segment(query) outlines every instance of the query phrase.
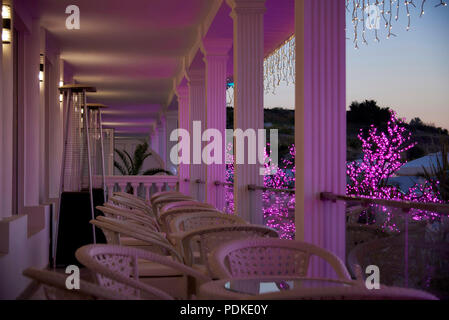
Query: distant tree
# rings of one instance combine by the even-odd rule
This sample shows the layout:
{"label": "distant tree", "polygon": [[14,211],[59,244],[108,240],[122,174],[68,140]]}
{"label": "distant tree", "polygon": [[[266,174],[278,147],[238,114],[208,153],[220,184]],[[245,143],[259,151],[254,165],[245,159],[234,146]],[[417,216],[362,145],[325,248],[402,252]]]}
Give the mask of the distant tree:
{"label": "distant tree", "polygon": [[418,117],[413,118],[410,122],[410,126],[419,127],[423,127],[424,125],[423,121]]}
{"label": "distant tree", "polygon": [[384,126],[390,119],[390,109],[387,107],[381,108],[383,107],[378,106],[376,101],[372,100],[366,100],[360,103],[356,101],[352,102],[347,113],[347,119],[348,123],[355,123],[360,124],[380,126]]}

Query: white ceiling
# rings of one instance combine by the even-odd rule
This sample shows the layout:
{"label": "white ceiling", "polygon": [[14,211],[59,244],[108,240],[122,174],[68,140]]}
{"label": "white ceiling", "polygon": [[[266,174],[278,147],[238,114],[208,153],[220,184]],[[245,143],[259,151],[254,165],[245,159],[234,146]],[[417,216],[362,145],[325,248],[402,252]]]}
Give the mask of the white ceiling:
{"label": "white ceiling", "polygon": [[[147,133],[151,123],[156,117],[161,105],[165,106],[170,103],[173,93],[174,81],[181,72],[183,64],[196,48],[199,34],[204,31],[204,21],[215,14],[216,1],[210,0],[43,0],[39,0],[37,7],[41,23],[55,38],[60,46],[61,58],[73,67],[75,81],[97,87],[97,93],[89,94],[88,101],[104,103],[110,107],[104,114],[105,125],[117,128],[123,134],[136,132],[138,128]],[[64,22],[68,16],[65,12],[66,6],[76,4],[80,9],[80,30],[67,30]]]}

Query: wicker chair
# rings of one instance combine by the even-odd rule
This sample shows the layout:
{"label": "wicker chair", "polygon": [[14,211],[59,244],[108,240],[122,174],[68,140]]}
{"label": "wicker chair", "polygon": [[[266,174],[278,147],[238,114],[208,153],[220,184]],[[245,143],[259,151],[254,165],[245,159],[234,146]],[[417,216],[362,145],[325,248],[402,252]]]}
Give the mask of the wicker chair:
{"label": "wicker chair", "polygon": [[66,284],[67,275],[63,273],[59,273],[52,271],[39,269],[31,267],[24,270],[23,275],[37,282],[43,286],[46,299],[51,300],[95,300],[99,299],[106,300],[116,300],[139,299],[137,296],[131,295],[125,295],[83,280],[80,280],[80,289],[72,290],[67,289]]}
{"label": "wicker chair", "polygon": [[136,223],[132,221],[127,220],[123,220],[101,216],[97,216],[97,218],[93,221],[98,221],[116,225],[122,228],[125,228],[134,233],[140,233],[144,235],[149,236],[158,240],[164,242],[168,241],[165,233],[159,232],[147,227],[147,226]]}
{"label": "wicker chair", "polygon": [[288,275],[306,277],[309,270],[309,263],[312,256],[317,256],[325,260],[335,271],[339,279],[351,279],[350,275],[343,262],[336,256],[330,252],[315,245],[300,241],[275,239],[269,238],[261,238],[259,239],[250,239],[238,240],[227,243],[217,249],[211,254],[209,262],[211,270],[213,270],[215,275],[220,278],[227,278],[257,276]]}
{"label": "wicker chair", "polygon": [[161,196],[155,199],[152,203],[152,209],[156,216],[156,218],[159,214],[159,210],[164,206],[167,204],[174,202],[186,201],[190,201],[194,200],[191,197],[183,195],[174,195],[172,196]]}
{"label": "wicker chair", "polygon": [[144,200],[139,197],[135,196],[135,195],[124,192],[114,192],[113,195],[114,196],[126,198],[130,200],[139,203],[137,204],[144,206],[149,204]]}
{"label": "wicker chair", "polygon": [[154,200],[155,200],[160,197],[169,196],[180,196],[184,195],[184,194],[178,191],[161,191],[153,194],[150,198],[150,203],[152,204]]}
{"label": "wicker chair", "polygon": [[212,212],[196,212],[192,213],[187,213],[180,215],[173,219],[170,225],[169,230],[174,233],[186,232],[204,227],[216,226],[220,225],[241,224],[246,224],[247,222],[243,219],[237,216],[222,213]]}
{"label": "wicker chair", "polygon": [[160,209],[160,214],[161,214],[169,210],[170,210],[181,207],[203,207],[211,209],[216,209],[213,205],[206,203],[201,202],[194,200],[186,200],[188,201],[184,201],[172,202],[165,205]]}
{"label": "wicker chair", "polygon": [[[190,266],[194,266],[194,253],[195,251],[199,252],[199,260],[200,266],[195,266],[213,278],[214,274],[209,265],[209,256],[213,250],[224,243],[238,239],[243,239],[267,237],[271,237],[278,238],[278,233],[273,229],[263,226],[251,225],[245,224],[243,225],[227,225],[207,227],[193,230],[184,234],[180,241],[180,249],[183,253],[185,263]],[[197,251],[197,246],[199,247]]]}
{"label": "wicker chair", "polygon": [[193,213],[197,213],[201,212],[202,213],[211,212],[217,214],[222,214],[222,212],[212,208],[208,207],[189,206],[187,207],[176,207],[174,208],[161,213],[158,220],[161,228],[164,232],[168,232],[170,229],[170,225],[173,219],[180,215]]}
{"label": "wicker chair", "polygon": [[146,232],[142,230],[136,230],[133,226],[128,223],[98,216],[96,220],[92,220],[89,222],[102,230],[107,240],[108,244],[115,245],[125,245],[120,238],[124,235],[136,241],[129,241],[125,246],[143,247],[149,251],[164,255],[169,255],[174,259],[181,262],[184,260],[176,249],[161,235],[153,232]]}
{"label": "wicker chair", "polygon": [[102,245],[87,245],[78,249],[75,254],[79,262],[95,273],[96,278],[99,285],[120,293],[138,297],[158,299],[166,299],[170,300],[174,298],[165,291],[139,280],[140,271],[138,262],[143,260],[169,267],[186,276],[192,277],[201,283],[211,281],[208,277],[183,264],[163,256],[139,249],[120,246]]}
{"label": "wicker chair", "polygon": [[122,197],[116,195],[109,198],[109,202],[117,206],[122,208],[129,209],[139,210],[152,217],[156,217],[153,211],[151,206],[137,202],[126,197]]}
{"label": "wicker chair", "polygon": [[107,203],[103,206],[97,206],[96,208],[101,211],[102,211],[105,217],[112,218],[125,221],[132,222],[145,227],[155,232],[161,232],[158,222],[153,218],[149,216],[144,214],[138,210],[131,210],[123,208],[116,207],[113,205]]}

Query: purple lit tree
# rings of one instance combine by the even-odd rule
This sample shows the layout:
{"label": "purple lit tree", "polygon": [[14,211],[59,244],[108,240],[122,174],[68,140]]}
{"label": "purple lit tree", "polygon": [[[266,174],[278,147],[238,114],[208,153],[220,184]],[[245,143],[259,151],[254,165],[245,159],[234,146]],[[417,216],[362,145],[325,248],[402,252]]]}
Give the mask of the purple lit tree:
{"label": "purple lit tree", "polygon": [[[389,184],[389,179],[407,162],[400,156],[417,144],[411,141],[411,134],[407,129],[404,120],[398,119],[395,113],[391,111],[390,119],[387,124],[387,128],[385,132],[379,130],[372,125],[366,134],[361,130],[358,137],[362,144],[363,159],[361,160],[352,162],[347,165],[347,173],[349,181],[346,190],[348,195],[364,196],[371,198],[434,203],[440,202],[438,195],[433,192],[430,184],[426,181],[422,184],[416,184],[404,193],[396,186]],[[419,219],[433,215],[431,213],[415,210],[413,213],[413,219]]]}
{"label": "purple lit tree", "polygon": [[[290,239],[294,238],[295,229],[293,217],[294,215],[295,198],[293,193],[287,192],[276,192],[268,190],[262,193],[263,208],[264,220],[266,225],[278,231],[281,238]],[[265,151],[265,168],[267,172],[275,172],[275,174],[264,176],[264,186],[268,188],[281,189],[288,189],[294,187],[295,175],[294,159],[295,153],[295,146],[290,147],[288,158],[282,159],[280,167],[275,167]],[[228,144],[226,156],[227,162],[226,178],[228,183],[233,183],[234,171],[232,148],[232,144]],[[225,189],[226,213],[234,214],[234,201],[233,188],[226,185]]]}
{"label": "purple lit tree", "polygon": [[295,201],[295,197],[294,193],[288,191],[284,192],[279,192],[279,190],[286,189],[293,189],[295,185],[295,154],[296,152],[294,144],[289,148],[289,154],[282,160],[280,166],[274,167],[271,162],[271,158],[265,152],[265,165],[267,172],[275,172],[275,174],[268,174],[264,176],[264,187],[269,188],[277,189],[277,191],[267,190],[263,192],[263,206],[264,220],[266,225],[278,231],[281,238],[288,239],[294,239],[295,231],[294,215]]}

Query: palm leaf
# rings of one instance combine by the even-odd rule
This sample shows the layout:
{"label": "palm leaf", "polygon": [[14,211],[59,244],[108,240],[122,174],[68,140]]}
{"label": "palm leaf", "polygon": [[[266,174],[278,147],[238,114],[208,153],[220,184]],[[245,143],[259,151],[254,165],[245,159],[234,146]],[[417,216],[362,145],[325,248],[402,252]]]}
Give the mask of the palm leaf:
{"label": "palm leaf", "polygon": [[115,151],[121,160],[123,165],[123,166],[120,165],[124,171],[122,171],[127,173],[123,175],[131,175],[132,171],[132,165],[129,161],[127,155],[126,157],[125,153],[117,149],[115,149]]}
{"label": "palm leaf", "polygon": [[119,163],[116,161],[114,161],[114,167],[118,169],[122,175],[128,175],[128,173],[124,167]]}
{"label": "palm leaf", "polygon": [[130,167],[130,175],[136,175],[135,170],[135,166],[132,158],[129,153],[125,150],[123,150],[124,154],[125,154],[129,161]]}
{"label": "palm leaf", "polygon": [[146,158],[147,158],[152,155],[150,154],[152,153],[147,153],[148,147],[149,147],[147,142],[143,142],[143,143],[138,145],[134,153],[133,162],[134,166],[133,170],[136,175],[140,173],[141,169]]}

